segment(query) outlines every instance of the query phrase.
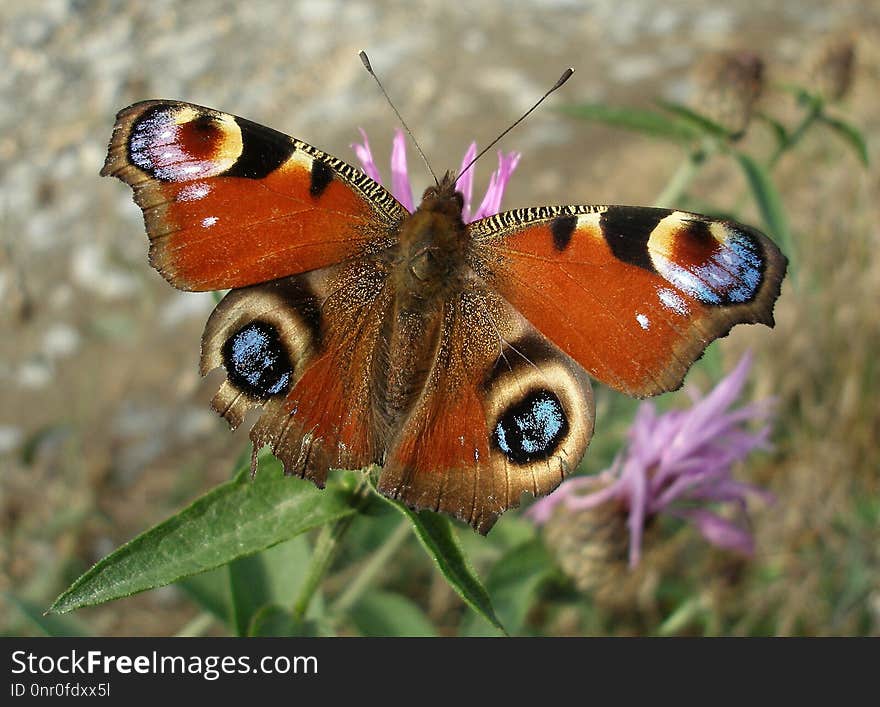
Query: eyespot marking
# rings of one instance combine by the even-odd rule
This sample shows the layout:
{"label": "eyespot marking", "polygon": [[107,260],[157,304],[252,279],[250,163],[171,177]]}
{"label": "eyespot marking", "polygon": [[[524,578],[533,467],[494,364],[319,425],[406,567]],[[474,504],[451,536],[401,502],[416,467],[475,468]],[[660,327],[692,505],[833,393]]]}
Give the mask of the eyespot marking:
{"label": "eyespot marking", "polygon": [[538,389],[530,392],[518,402],[507,408],[500,417],[493,431],[492,438],[493,444],[513,463],[522,465],[538,460],[549,459],[569,433],[569,423],[559,399],[552,391]]}
{"label": "eyespot marking", "polygon": [[194,108],[187,106],[158,105],[145,111],[132,126],[128,142],[129,157],[132,163],[151,176],[166,182],[188,182],[221,174],[235,163],[241,152],[241,134],[231,117],[212,112],[197,112]]}
{"label": "eyespot marking", "polygon": [[243,326],[225,341],[222,349],[223,363],[230,381],[238,388],[253,398],[261,400],[286,392],[290,384],[293,370],[290,358],[275,327],[268,323],[257,320]]}
{"label": "eyespot marking", "polygon": [[724,222],[707,222],[692,218],[682,221],[676,213],[668,219],[671,223],[661,223],[649,240],[648,247],[655,270],[675,287],[704,304],[721,306],[739,304],[752,300],[760,289],[764,267],[764,257],[757,241],[751,233]]}

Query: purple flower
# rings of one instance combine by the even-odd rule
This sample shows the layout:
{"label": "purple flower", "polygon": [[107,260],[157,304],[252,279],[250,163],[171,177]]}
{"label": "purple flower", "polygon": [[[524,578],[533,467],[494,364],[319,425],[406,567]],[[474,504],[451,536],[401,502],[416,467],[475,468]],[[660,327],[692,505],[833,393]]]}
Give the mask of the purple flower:
{"label": "purple flower", "polygon": [[[546,523],[560,503],[572,510],[585,510],[606,503],[618,503],[628,514],[627,523],[630,537],[629,563],[632,568],[639,562],[642,537],[646,521],[659,513],[667,513],[692,522],[708,541],[720,547],[751,555],[754,550],[754,541],[748,529],[710,510],[710,504],[731,504],[745,517],[746,497],[751,493],[772,502],[772,495],[752,485],[734,480],[731,475],[732,465],[746,458],[754,449],[768,449],[770,401],[754,403],[735,409],[729,409],[741,394],[753,358],[747,352],[731,373],[702,399],[695,392],[691,408],[659,414],[652,403],[644,403],[639,407],[629,434],[629,447],[617,457],[610,468],[594,476],[575,478],[565,482],[552,494],[534,504],[527,513],[538,524]],[[749,431],[745,426],[750,420],[764,423],[757,432]]]}
{"label": "purple flower", "polygon": [[[507,184],[521,157],[520,153],[513,152],[506,154],[498,151],[499,167],[491,175],[487,191],[478,208],[472,214],[473,168],[467,171],[458,183],[458,189],[464,197],[463,219],[467,223],[498,213],[502,197]],[[410,213],[415,210],[412,187],[409,180],[407,165],[405,136],[402,130],[397,129],[392,147],[391,162],[391,193]],[[365,173],[376,182],[383,184],[381,176],[373,158],[366,133],[360,130],[364,142],[351,145]],[[477,154],[476,142],[472,142],[462,160],[459,174]]]}

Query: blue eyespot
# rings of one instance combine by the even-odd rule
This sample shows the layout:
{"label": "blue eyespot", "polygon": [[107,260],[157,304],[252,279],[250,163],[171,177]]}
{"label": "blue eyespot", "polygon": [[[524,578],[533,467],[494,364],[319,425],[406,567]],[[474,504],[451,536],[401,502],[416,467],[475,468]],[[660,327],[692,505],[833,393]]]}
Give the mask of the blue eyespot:
{"label": "blue eyespot", "polygon": [[293,371],[289,357],[275,327],[265,322],[255,321],[244,326],[226,340],[222,351],[224,364],[228,377],[233,384],[253,398],[264,400],[270,397],[284,392],[288,389]]}
{"label": "blue eyespot", "polygon": [[493,442],[513,463],[522,464],[549,458],[556,450],[569,431],[569,424],[559,398],[552,392],[545,390],[532,391],[517,403],[509,407],[498,420],[493,433]]}

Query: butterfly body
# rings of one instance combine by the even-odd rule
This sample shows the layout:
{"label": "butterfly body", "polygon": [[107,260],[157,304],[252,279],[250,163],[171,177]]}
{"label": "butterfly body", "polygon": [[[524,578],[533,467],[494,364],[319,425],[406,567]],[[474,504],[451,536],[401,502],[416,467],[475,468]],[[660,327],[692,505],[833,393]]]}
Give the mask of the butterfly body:
{"label": "butterfly body", "polygon": [[211,405],[235,428],[253,407],[262,411],[250,434],[256,450],[268,444],[288,472],[323,485],[329,469],[382,465],[378,490],[411,506],[453,514],[483,533],[526,492],[539,496],[555,488],[583,457],[593,431],[593,402],[587,373],[632,396],[652,395],[679,387],[688,367],[710,342],[738,323],[772,323],[772,310],[785,270],[785,259],[766,236],[739,224],[671,210],[610,206],[563,206],[513,210],[466,224],[452,173],[428,190],[412,215],[380,185],[349,165],[301,141],[225,113],[176,101],[147,101],[120,111],[103,172],[129,183],[144,214],[152,264],[175,288],[196,290],[231,289],[208,319],[202,341],[201,373],[222,367],[227,374]]}

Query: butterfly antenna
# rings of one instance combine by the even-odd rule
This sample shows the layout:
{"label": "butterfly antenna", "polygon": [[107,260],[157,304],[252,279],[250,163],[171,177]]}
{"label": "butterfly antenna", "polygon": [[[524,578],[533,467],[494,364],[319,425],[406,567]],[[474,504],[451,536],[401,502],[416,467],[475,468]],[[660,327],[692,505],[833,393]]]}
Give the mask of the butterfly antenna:
{"label": "butterfly antenna", "polygon": [[376,82],[384,96],[408,134],[438,187],[439,187],[439,182],[424,153],[412,132],[405,122],[395,105],[391,100],[372,67],[369,59],[365,51],[361,50],[359,56],[365,68]]}
{"label": "butterfly antenna", "polygon": [[507,128],[486,147],[481,151],[461,170],[456,179],[456,183],[476,162],[508,133],[527,117],[550,95],[562,86],[574,73],[574,68],[569,67],[563,73],[554,85],[527,111],[518,119]]}

